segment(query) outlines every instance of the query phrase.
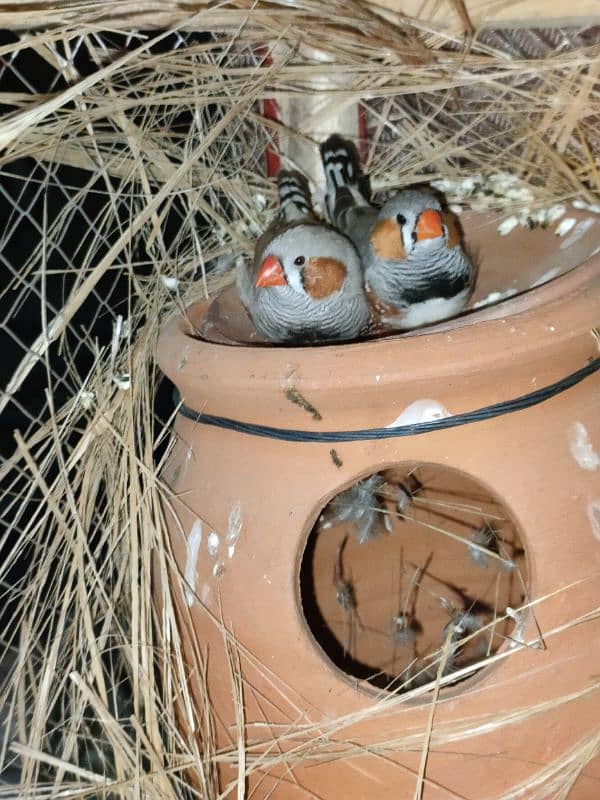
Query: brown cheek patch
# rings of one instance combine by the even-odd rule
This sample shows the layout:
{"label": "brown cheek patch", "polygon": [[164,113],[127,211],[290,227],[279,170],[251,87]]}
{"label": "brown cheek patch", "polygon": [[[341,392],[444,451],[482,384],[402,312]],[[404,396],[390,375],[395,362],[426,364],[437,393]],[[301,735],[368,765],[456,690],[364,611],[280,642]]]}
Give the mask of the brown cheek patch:
{"label": "brown cheek patch", "polygon": [[370,239],[372,247],[379,258],[383,260],[404,260],[406,256],[402,241],[401,232],[400,228],[396,221],[392,219],[386,219],[379,222],[373,230]]}
{"label": "brown cheek patch", "polygon": [[344,264],[336,259],[324,257],[315,257],[309,259],[307,265],[303,271],[303,277],[304,287],[307,293],[314,299],[322,299],[341,289],[347,274],[346,268]]}
{"label": "brown cheek patch", "polygon": [[461,244],[461,235],[457,220],[455,218],[452,214],[446,213],[442,213],[442,220],[448,230],[448,247],[453,248]]}

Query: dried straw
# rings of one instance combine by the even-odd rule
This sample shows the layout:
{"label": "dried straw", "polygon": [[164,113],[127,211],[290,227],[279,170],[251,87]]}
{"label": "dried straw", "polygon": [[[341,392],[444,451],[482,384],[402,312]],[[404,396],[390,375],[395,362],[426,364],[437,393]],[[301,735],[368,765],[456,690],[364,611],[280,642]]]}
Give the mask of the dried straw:
{"label": "dried straw", "polygon": [[[418,180],[511,172],[526,183],[533,208],[578,197],[594,203],[600,195],[598,164],[599,46],[592,43],[549,53],[540,59],[516,57],[476,34],[469,42],[438,27],[360,2],[298,3],[209,5],[174,32],[118,38],[106,21],[120,3],[38,3],[43,26],[1,47],[5,68],[22,77],[24,60],[33,53],[56,74],[42,93],[32,92],[25,82],[0,97],[8,111],[0,122],[2,192],[10,210],[2,235],[1,257],[12,279],[2,295],[8,309],[2,326],[17,354],[0,412],[23,414],[12,452],[0,468],[4,484],[1,580],[7,611],[3,642],[14,663],[0,693],[7,717],[1,760],[19,770],[19,787],[0,788],[0,796],[81,798],[90,796],[178,798],[192,782],[191,796],[218,798],[216,765],[225,761],[238,769],[237,795],[242,798],[245,779],[259,770],[336,758],[352,760],[364,751],[339,735],[357,719],[336,720],[326,730],[305,725],[266,735],[260,747],[245,745],[243,658],[227,631],[240,738],[232,749],[215,753],[209,698],[191,696],[188,680],[190,669],[205,679],[204,653],[186,664],[172,598],[184,587],[163,583],[158,603],[152,602],[151,571],[165,577],[173,567],[165,524],[169,500],[159,472],[169,445],[168,424],[153,415],[159,377],[153,360],[158,330],[166,314],[182,312],[187,303],[228,283],[232,257],[250,252],[253,239],[267,221],[275,190],[262,169],[264,148],[285,139],[313,152],[326,124],[325,113],[361,103],[371,135],[367,157],[377,191]],[[581,693],[443,730],[432,721],[429,731],[410,731],[371,750],[381,755],[408,750],[433,748],[522,720],[585,696]],[[529,798],[564,797],[582,768],[600,749],[599,735],[578,743],[560,762],[541,769],[528,785]],[[268,98],[305,103],[307,114],[295,129],[260,116],[260,101]],[[15,332],[22,306],[34,300],[43,311],[26,334]],[[14,243],[20,220],[26,219],[37,240],[17,260]],[[27,28],[30,11],[4,10],[0,18],[15,28]],[[316,90],[326,61],[335,62],[336,87]],[[66,166],[86,171],[78,186],[68,187]],[[386,697],[371,712],[387,713],[404,699]],[[415,796],[429,780],[424,767],[415,779]],[[263,42],[277,42],[272,63],[266,62]],[[10,569],[25,558],[26,573],[15,581]],[[63,191],[60,209],[49,208],[49,196]],[[39,208],[34,214],[26,198],[35,190]],[[516,786],[502,800],[520,797],[526,789]],[[183,31],[194,27],[213,32],[205,37]],[[125,304],[111,305],[125,286]],[[570,624],[586,624],[597,615],[591,614]]]}

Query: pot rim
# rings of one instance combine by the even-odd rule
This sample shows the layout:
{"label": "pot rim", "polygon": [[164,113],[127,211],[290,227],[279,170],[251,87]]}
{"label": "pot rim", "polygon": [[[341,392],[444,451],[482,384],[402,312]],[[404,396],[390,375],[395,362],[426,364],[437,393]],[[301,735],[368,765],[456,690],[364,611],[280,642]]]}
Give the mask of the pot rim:
{"label": "pot rim", "polygon": [[[382,383],[425,380],[450,375],[461,375],[496,369],[516,361],[529,363],[556,353],[579,337],[589,336],[591,353],[594,345],[592,335],[600,320],[600,256],[593,255],[578,266],[544,284],[498,303],[437,325],[410,332],[356,342],[317,346],[298,346],[230,344],[212,342],[192,335],[214,299],[195,302],[187,308],[187,317],[173,316],[163,325],[158,344],[158,362],[165,373],[179,388],[202,384],[205,393],[209,385],[227,388],[249,384],[281,388],[281,382],[293,376],[294,384],[315,389],[364,387],[366,372],[379,373]],[[186,369],[175,354],[184,352]],[[361,359],[360,370],[354,371],[357,356]]]}

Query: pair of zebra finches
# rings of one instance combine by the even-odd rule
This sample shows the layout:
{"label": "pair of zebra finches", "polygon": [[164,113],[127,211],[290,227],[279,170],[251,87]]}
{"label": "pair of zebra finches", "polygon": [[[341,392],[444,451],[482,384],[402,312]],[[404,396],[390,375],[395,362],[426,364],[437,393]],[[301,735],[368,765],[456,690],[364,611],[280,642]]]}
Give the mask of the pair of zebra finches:
{"label": "pair of zebra finches", "polygon": [[371,204],[368,182],[353,144],[334,134],[320,146],[326,181],[325,204],[329,225],[316,218],[307,179],[298,172],[280,172],[278,183],[280,203],[279,217],[257,241],[253,265],[239,264],[237,278],[240,295],[258,331],[270,341],[299,344],[356,339],[368,330],[387,329],[406,330],[453,316],[463,310],[473,289],[474,269],[462,247],[454,219],[444,211],[438,198],[429,188],[407,189],[397,192],[380,209]]}

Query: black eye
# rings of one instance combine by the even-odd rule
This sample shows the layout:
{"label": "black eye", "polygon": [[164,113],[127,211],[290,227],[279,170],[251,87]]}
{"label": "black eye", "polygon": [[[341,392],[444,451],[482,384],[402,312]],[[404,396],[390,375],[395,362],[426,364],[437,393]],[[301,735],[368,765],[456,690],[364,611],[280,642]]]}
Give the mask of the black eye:
{"label": "black eye", "polygon": [[406,222],[406,218],[401,214],[399,214],[396,216],[396,220],[398,223],[398,225],[402,227]]}
{"label": "black eye", "polygon": [[305,257],[303,256],[299,256],[295,258],[294,263],[294,264],[298,266],[302,266],[305,262]]}

